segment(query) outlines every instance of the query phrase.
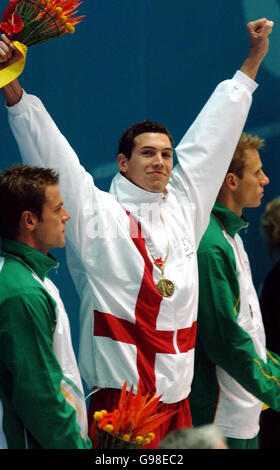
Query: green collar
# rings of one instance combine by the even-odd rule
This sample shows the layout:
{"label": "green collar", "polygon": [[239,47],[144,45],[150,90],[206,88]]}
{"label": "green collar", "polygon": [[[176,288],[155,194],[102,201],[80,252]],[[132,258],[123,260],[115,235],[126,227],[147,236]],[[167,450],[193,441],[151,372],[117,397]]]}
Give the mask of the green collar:
{"label": "green collar", "polygon": [[54,257],[50,254],[46,255],[37,250],[34,249],[28,245],[20,242],[8,239],[2,239],[2,249],[3,255],[10,255],[13,257],[20,258],[24,264],[28,265],[39,277],[43,281],[48,271],[53,268],[58,267],[58,263]]}
{"label": "green collar", "polygon": [[216,202],[212,211],[212,216],[214,216],[225,231],[233,238],[235,234],[239,232],[243,228],[248,227],[249,223],[243,215],[240,217],[233,212],[221,203]]}

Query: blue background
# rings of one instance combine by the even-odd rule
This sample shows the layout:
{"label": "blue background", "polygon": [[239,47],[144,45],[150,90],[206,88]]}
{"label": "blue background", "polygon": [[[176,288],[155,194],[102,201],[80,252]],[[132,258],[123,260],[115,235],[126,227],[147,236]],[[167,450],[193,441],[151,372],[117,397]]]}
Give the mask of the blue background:
{"label": "blue background", "polygon": [[[258,134],[266,139],[266,147],[262,152],[264,169],[271,181],[266,190],[261,208],[248,210],[244,212],[250,221],[249,230],[242,236],[248,252],[255,284],[258,289],[272,265],[264,240],[260,233],[259,221],[265,205],[271,198],[278,196],[280,133],[279,105],[280,73],[279,55],[280,47],[280,0],[197,0],[193,1],[181,0],[102,0],[84,0],[78,12],[87,16],[76,28],[76,33],[29,49],[25,70],[20,80],[25,90],[40,97],[64,134],[77,152],[83,165],[94,175],[97,186],[108,191],[110,181],[117,168],[115,156],[117,151],[119,135],[131,124],[143,119],[152,119],[166,124],[177,144],[219,81],[231,77],[246,57],[249,47],[246,23],[263,16],[275,21],[270,50],[257,77],[260,86],[255,93],[253,103],[245,130]],[[74,348],[77,353],[79,334],[79,300],[66,266],[64,249],[56,249],[53,253],[62,264],[57,274],[53,273],[52,278],[59,288],[70,318]],[[1,168],[5,168],[20,160],[18,150],[8,126],[4,104],[0,108],[0,134]],[[7,2],[2,0],[3,10]]]}

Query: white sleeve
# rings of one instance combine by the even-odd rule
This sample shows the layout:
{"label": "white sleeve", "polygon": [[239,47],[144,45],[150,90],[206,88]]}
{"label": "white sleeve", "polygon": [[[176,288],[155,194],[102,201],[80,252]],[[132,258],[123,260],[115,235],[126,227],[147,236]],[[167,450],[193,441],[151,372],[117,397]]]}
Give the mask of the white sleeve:
{"label": "white sleeve", "polygon": [[65,208],[68,209],[71,215],[71,219],[67,226],[67,237],[79,252],[81,248],[81,238],[83,232],[85,220],[90,211],[94,211],[96,207],[95,203],[103,199],[104,193],[94,186],[94,182],[92,177],[80,164],[78,157],[66,139],[61,133],[43,105],[39,98],[24,92],[21,101],[12,107],[8,107],[8,115],[9,123],[18,145],[23,162],[31,166],[36,166],[52,168],[56,170],[59,174],[59,185]]}
{"label": "white sleeve", "polygon": [[227,171],[237,144],[246,121],[252,101],[252,94],[257,87],[257,83],[238,70],[231,80],[227,80],[219,84],[190,128],[180,142],[176,149],[178,163],[173,170],[170,183],[178,195],[183,194],[182,201],[184,201],[186,192],[188,198],[194,205],[196,213],[196,222],[195,227],[196,239],[198,244],[209,223],[209,216]]}

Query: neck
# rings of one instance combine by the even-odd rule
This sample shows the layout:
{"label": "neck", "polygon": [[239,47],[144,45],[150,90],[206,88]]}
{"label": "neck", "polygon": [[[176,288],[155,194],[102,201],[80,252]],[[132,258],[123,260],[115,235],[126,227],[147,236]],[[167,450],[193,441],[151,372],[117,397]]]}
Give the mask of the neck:
{"label": "neck", "polygon": [[222,204],[237,215],[237,216],[241,217],[242,215],[242,210],[243,208],[238,205],[234,199],[230,197],[230,195],[223,194],[219,194],[217,201]]}
{"label": "neck", "polygon": [[40,252],[46,255],[48,254],[48,250],[44,247],[38,246],[38,243],[35,243],[32,236],[26,236],[20,235],[14,240],[23,243]]}

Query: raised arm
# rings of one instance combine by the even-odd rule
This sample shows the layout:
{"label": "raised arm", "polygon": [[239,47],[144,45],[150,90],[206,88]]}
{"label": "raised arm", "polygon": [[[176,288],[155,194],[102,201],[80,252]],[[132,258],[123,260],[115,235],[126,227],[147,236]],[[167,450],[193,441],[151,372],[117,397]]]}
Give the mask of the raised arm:
{"label": "raised arm", "polygon": [[[79,253],[83,246],[81,236],[85,233],[83,229],[90,213],[98,209],[98,202],[102,196],[102,192],[95,187],[92,176],[81,166],[77,155],[69,143],[60,131],[40,100],[40,99],[23,91],[18,81],[17,79],[2,88],[8,109],[8,117],[11,128],[17,142],[23,162],[29,165],[53,168],[59,173],[59,184],[65,207],[71,210],[71,222],[67,229],[67,237]],[[9,40],[2,35],[0,43],[0,60],[10,59],[13,47]],[[85,214],[87,210],[87,218]]]}
{"label": "raised arm", "polygon": [[262,61],[268,50],[269,42],[268,37],[272,30],[273,22],[261,19],[247,25],[251,45],[248,56],[240,69],[231,80],[226,80],[219,84],[198,116],[179,144],[176,149],[179,164],[175,168],[170,182],[174,188],[180,188],[182,194],[185,191],[196,209],[196,237],[198,246],[201,237],[206,229],[209,221],[209,216],[231,160],[242,131],[245,124],[252,100],[252,94],[257,86],[254,80]]}
{"label": "raised arm", "polygon": [[253,80],[255,80],[257,73],[262,62],[268,51],[269,47],[269,36],[275,23],[264,18],[247,24],[247,28],[251,46],[249,54],[240,69],[243,73],[247,75]]}

